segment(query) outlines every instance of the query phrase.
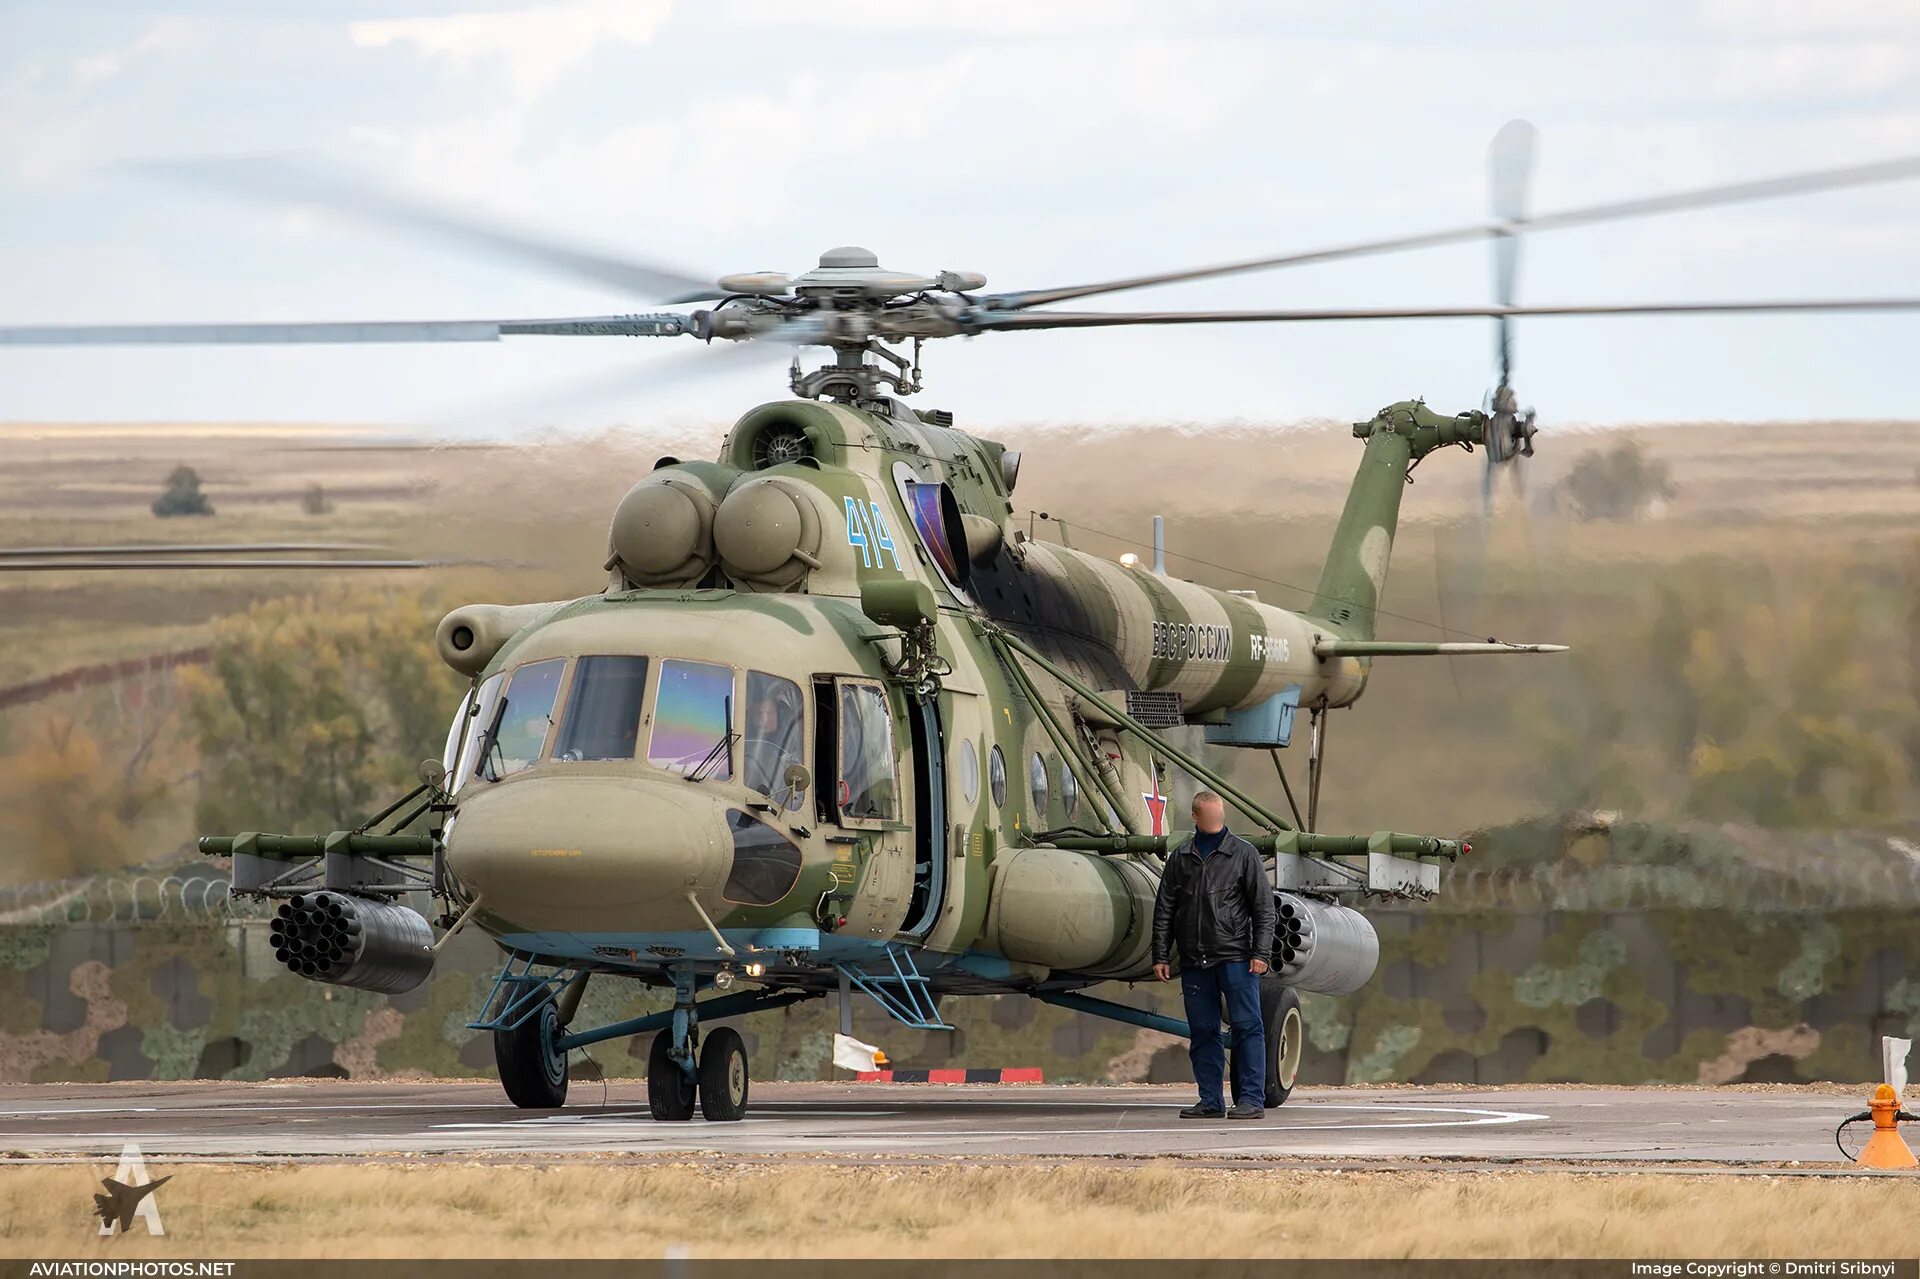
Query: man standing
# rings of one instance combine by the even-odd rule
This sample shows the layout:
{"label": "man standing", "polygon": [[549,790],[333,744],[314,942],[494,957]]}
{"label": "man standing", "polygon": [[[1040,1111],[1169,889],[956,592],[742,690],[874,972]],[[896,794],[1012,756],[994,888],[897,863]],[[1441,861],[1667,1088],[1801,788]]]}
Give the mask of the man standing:
{"label": "man standing", "polygon": [[[1274,939],[1276,913],[1269,880],[1255,846],[1226,829],[1224,802],[1218,794],[1201,790],[1193,800],[1194,835],[1169,854],[1155,905],[1152,952],[1154,977],[1165,982],[1171,977],[1170,958],[1177,947],[1185,1011],[1190,1031],[1190,1058],[1199,1091],[1198,1104],[1180,1111],[1181,1118],[1257,1119],[1264,1115],[1266,1049],[1258,986]],[[1228,1111],[1223,1098],[1225,1055],[1220,1034],[1220,1013],[1224,998],[1231,1032],[1237,1103]]]}

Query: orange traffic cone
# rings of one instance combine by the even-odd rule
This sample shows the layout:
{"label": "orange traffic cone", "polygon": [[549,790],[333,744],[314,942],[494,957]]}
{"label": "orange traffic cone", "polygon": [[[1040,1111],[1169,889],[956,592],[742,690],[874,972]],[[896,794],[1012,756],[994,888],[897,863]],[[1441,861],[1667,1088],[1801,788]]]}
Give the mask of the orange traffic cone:
{"label": "orange traffic cone", "polygon": [[1892,1085],[1883,1083],[1877,1087],[1870,1103],[1874,1131],[1855,1161],[1858,1166],[1879,1169],[1902,1169],[1920,1166],[1920,1162],[1898,1132],[1897,1121],[1914,1117],[1901,1110],[1899,1097]]}

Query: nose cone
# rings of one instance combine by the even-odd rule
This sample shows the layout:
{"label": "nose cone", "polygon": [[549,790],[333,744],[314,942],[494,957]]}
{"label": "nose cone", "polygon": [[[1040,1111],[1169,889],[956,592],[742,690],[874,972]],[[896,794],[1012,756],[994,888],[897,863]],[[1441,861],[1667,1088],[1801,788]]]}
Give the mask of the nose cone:
{"label": "nose cone", "polygon": [[483,908],[528,931],[637,931],[702,927],[686,896],[691,892],[708,896],[721,885],[732,855],[722,807],[694,786],[630,777],[571,777],[546,775],[466,788],[446,847],[449,868],[485,899]]}

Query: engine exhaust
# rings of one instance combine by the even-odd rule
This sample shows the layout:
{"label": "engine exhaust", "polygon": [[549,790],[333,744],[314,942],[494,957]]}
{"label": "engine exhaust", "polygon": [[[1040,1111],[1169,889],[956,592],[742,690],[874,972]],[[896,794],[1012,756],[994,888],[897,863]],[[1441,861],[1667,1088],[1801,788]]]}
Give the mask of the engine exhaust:
{"label": "engine exhaust", "polygon": [[428,976],[434,963],[431,926],[418,912],[396,903],[326,891],[294,896],[283,902],[268,925],[276,959],[297,975],[316,981],[390,994],[412,990]]}
{"label": "engine exhaust", "polygon": [[1331,995],[1350,995],[1365,985],[1378,967],[1379,944],[1375,929],[1363,915],[1349,908],[1285,892],[1277,894],[1278,912],[1274,953],[1277,975],[1286,984],[1301,990]]}

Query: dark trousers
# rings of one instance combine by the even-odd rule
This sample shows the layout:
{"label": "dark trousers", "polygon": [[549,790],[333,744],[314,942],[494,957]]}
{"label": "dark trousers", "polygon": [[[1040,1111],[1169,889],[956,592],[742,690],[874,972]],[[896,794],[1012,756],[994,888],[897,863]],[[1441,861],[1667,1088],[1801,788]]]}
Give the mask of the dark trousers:
{"label": "dark trousers", "polygon": [[1231,1030],[1236,1096],[1247,1103],[1264,1106],[1266,1057],[1265,1030],[1260,1008],[1259,979],[1244,960],[1227,960],[1205,968],[1182,968],[1181,975],[1182,994],[1190,1033],[1190,1059],[1202,1105],[1225,1108],[1222,1095],[1225,1067],[1225,1049],[1220,1032],[1221,1007],[1224,998]]}

